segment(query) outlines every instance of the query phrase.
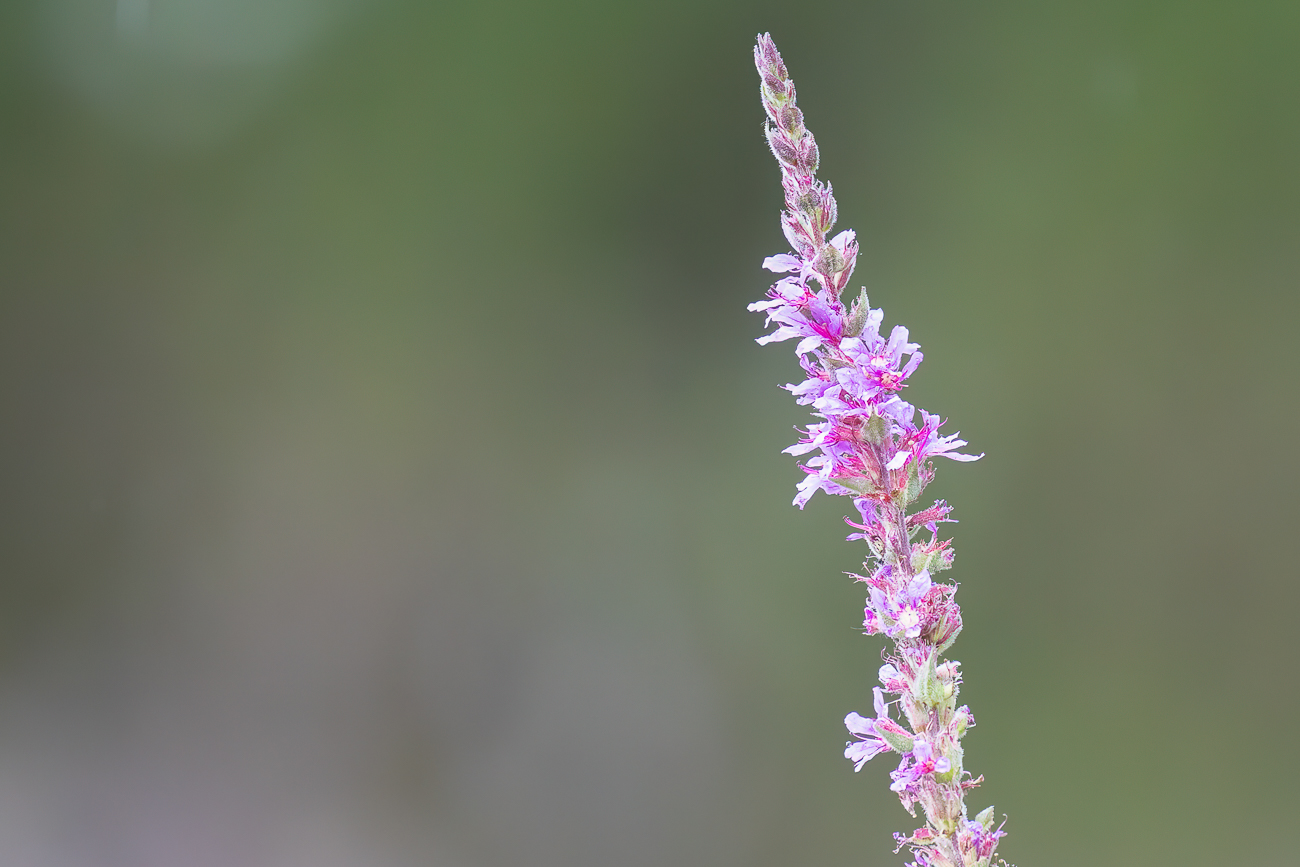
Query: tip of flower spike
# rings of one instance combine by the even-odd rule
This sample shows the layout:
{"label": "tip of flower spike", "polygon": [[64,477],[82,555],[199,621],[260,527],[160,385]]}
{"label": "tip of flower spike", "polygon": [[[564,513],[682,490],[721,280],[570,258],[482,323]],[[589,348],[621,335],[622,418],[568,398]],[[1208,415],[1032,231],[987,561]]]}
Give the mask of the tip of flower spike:
{"label": "tip of flower spike", "polygon": [[782,65],[781,57],[770,34],[765,32],[757,35],[755,51],[756,59],[770,66],[777,66]]}

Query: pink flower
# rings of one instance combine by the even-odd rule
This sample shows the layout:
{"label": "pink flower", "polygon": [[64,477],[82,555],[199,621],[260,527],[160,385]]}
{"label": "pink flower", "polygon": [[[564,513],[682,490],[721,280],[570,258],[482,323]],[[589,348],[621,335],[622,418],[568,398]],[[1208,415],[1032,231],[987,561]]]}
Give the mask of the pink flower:
{"label": "pink flower", "polygon": [[877,715],[877,719],[867,719],[853,711],[845,717],[845,725],[849,732],[857,737],[856,741],[847,741],[844,756],[855,763],[855,772],[860,771],[865,763],[875,756],[891,749],[887,741],[881,737],[877,729],[877,724],[883,720],[888,720],[887,707],[880,687],[873,688],[874,706]]}
{"label": "pink flower", "polygon": [[913,751],[903,757],[897,770],[891,772],[891,790],[898,792],[915,790],[922,778],[931,774],[948,772],[951,768],[951,763],[947,758],[935,757],[933,748],[929,742],[918,737],[914,742]]}

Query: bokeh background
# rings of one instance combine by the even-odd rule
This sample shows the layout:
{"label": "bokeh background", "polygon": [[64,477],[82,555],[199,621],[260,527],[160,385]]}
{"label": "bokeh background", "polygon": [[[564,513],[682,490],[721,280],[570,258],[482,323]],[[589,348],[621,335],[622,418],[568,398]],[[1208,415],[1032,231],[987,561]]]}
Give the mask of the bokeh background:
{"label": "bokeh background", "polygon": [[593,2],[278,0],[9,0],[0,17],[0,863],[25,867],[436,867],[899,864],[888,834],[913,826],[888,790],[885,761],[854,774],[842,757],[844,713],[868,708],[882,641],[857,634],[863,593],[842,575],[862,555],[843,541],[845,501],[789,507],[798,471],[783,449],[803,415],[778,387],[797,372],[788,346],[758,348],[763,257],[780,251],[778,170],[765,149],[750,44],[769,29],[784,52],[842,212],[864,243],[855,280],[926,349],[908,398],[947,417],[987,458],[974,465],[943,464],[932,492],[952,501],[967,631],[956,646],[979,727],[966,739],[968,767],[989,778],[971,801],[1010,814],[1004,855],[1022,866],[1295,864],[1297,694],[1295,545],[1300,301],[1300,5],[1281,2]]}

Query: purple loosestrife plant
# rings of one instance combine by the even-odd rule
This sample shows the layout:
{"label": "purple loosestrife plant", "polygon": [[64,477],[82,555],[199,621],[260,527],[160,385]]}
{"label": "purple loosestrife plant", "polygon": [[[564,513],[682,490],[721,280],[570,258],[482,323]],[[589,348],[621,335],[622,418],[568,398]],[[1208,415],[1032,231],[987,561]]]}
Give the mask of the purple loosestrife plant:
{"label": "purple loosestrife plant", "polygon": [[880,753],[895,752],[901,757],[890,786],[913,817],[919,802],[927,823],[909,836],[894,834],[900,848],[910,846],[916,867],[989,867],[1002,832],[991,806],[969,819],[963,795],[982,781],[964,770],[961,739],[974,722],[969,707],[956,705],[961,681],[958,661],[943,659],[963,626],[954,586],[933,579],[954,562],[950,541],[938,538],[938,523],[950,521],[950,507],[942,500],[922,508],[916,503],[934,475],[933,456],[969,462],[983,456],[958,453],[967,444],[956,435],[940,435],[941,419],[904,401],[898,394],[923,358],[904,326],[895,326],[887,338],[880,334],[883,312],[870,307],[864,290],[849,303],[842,296],[853,270],[858,249],[853,230],[827,238],[837,218],[831,185],[817,181],[818,148],[796,104],[794,85],[769,34],[759,36],[754,55],[760,77],[768,143],[779,164],[786,199],[781,224],[793,252],[767,257],[762,266],[783,276],[751,310],[764,312],[777,329],[757,341],[761,344],[797,339],[796,353],[806,378],[785,387],[818,418],[786,452],[793,455],[816,454],[806,460],[794,503],[802,508],[817,491],[852,497],[860,521],[846,520],[855,530],[847,539],[865,541],[870,550],[863,574],[853,576],[868,587],[863,627],[866,635],[883,633],[895,643],[879,672],[881,686],[873,688],[875,718],[849,713],[844,722],[851,736],[844,753],[857,770]]}

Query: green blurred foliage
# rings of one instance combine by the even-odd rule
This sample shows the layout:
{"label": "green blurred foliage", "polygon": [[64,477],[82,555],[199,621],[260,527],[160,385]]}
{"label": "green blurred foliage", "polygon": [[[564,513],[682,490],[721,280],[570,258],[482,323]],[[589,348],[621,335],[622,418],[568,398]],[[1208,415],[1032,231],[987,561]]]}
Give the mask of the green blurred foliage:
{"label": "green blurred foliage", "polygon": [[[862,595],[841,573],[857,567],[834,501],[789,508],[798,471],[780,451],[803,416],[778,386],[797,375],[787,348],[756,348],[762,257],[781,251],[778,172],[763,144],[751,39],[769,29],[784,53],[848,227],[863,241],[856,280],[926,351],[908,398],[948,418],[986,459],[942,466],[933,492],[952,501],[966,629],[957,645],[978,727],[967,740],[967,767],[989,778],[970,803],[1010,814],[1004,855],[1021,865],[1284,864],[1295,797],[1294,558],[1296,454],[1267,444],[1295,429],[1300,265],[1300,7],[1282,3],[577,3],[63,2],[9,4],[0,14],[0,754],[0,795],[56,827],[36,835],[16,820],[0,820],[0,851],[27,847],[35,864],[179,864],[147,840],[189,840],[215,864],[893,864],[888,832],[911,827],[875,765],[855,776],[840,756],[843,713],[868,708],[880,642],[856,634]],[[88,778],[140,806],[71,792]]]}

